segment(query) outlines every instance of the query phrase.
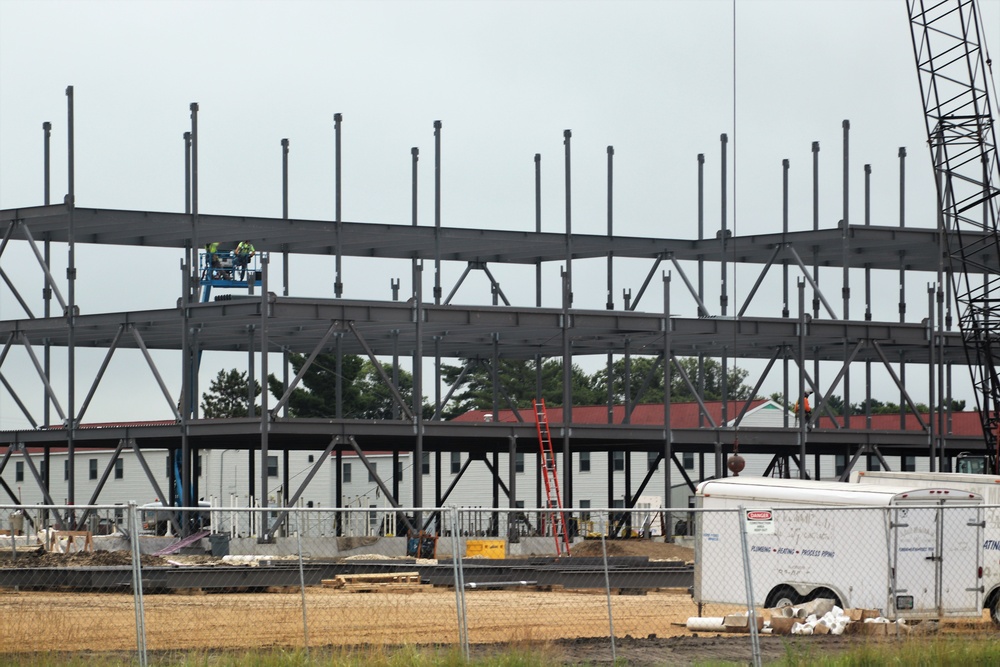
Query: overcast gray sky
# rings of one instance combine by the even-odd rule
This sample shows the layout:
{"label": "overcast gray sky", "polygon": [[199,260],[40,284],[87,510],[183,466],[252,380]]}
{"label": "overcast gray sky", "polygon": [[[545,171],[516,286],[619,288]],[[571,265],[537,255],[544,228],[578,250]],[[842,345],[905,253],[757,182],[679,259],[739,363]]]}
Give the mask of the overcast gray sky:
{"label": "overcast gray sky", "polygon": [[[53,201],[66,193],[66,85],[75,86],[77,203],[81,206],[147,210],[183,210],[183,132],[189,129],[189,102],[199,102],[201,211],[213,213],[281,215],[280,138],[290,139],[291,216],[333,219],[333,112],[343,112],[343,218],[354,221],[410,223],[410,146],[421,148],[420,223],[433,224],[433,120],[443,121],[443,225],[476,228],[534,229],[533,154],[543,154],[543,229],[564,230],[562,130],[573,130],[573,231],[603,234],[606,229],[606,146],[615,146],[615,232],[622,235],[692,238],[696,235],[696,155],[706,154],[706,234],[719,228],[719,135],[729,134],[729,226],[739,234],[781,231],[781,159],[791,160],[791,228],[812,227],[811,142],[821,144],[820,225],[835,226],[841,214],[841,121],[851,120],[851,223],[862,223],[863,164],[872,164],[873,225],[898,225],[898,147],[908,147],[907,225],[933,227],[936,210],[905,0],[741,0],[731,1],[508,2],[46,1],[0,0],[0,209],[42,203],[42,121],[53,122]],[[78,299],[83,313],[172,306],[180,286],[177,251],[148,251],[146,278],[121,280],[122,251],[78,247]],[[389,277],[400,277],[408,291],[408,264],[383,268],[347,261],[344,297],[389,298]],[[154,409],[137,402],[137,417],[168,416],[149,378],[119,382],[118,397],[98,398],[87,419],[121,418],[122,387],[133,397],[149,390]],[[292,294],[332,296],[332,261],[304,259],[294,265]],[[603,260],[574,269],[576,307],[604,308]],[[40,276],[20,243],[3,257],[4,266],[40,312]],[[531,274],[492,266],[514,304],[532,304]],[[989,51],[1000,54],[1000,0],[980,0]],[[636,292],[650,265],[620,262],[615,285]],[[913,276],[909,284],[912,318],[921,320],[928,276]],[[27,425],[8,397],[0,395],[0,429]],[[731,305],[752,286],[756,270],[741,266],[733,277]],[[1,286],[0,319],[23,316],[10,291]],[[463,289],[460,300],[488,303],[488,288],[482,281]],[[556,306],[558,266],[547,267],[546,300]],[[778,315],[781,306],[772,299],[754,305],[753,314]],[[877,319],[896,319],[895,286]],[[694,315],[692,304],[676,293],[677,313]],[[222,357],[205,363],[208,369],[239,364]],[[65,247],[53,250],[57,265],[65,260]],[[881,383],[882,397],[894,400],[894,390]],[[453,281],[465,267],[453,266],[446,273]],[[763,391],[781,390],[777,376]],[[663,301],[649,294],[650,310]]]}

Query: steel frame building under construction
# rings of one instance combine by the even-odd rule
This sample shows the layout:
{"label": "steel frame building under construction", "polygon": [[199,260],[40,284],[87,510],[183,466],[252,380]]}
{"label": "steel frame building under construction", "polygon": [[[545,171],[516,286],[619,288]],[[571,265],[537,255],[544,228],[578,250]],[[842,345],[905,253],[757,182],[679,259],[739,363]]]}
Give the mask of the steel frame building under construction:
{"label": "steel frame building under construction", "polygon": [[[866,164],[863,223],[852,223],[848,215],[849,122],[843,122],[843,217],[839,225],[822,229],[815,207],[812,230],[789,232],[786,160],[782,232],[734,236],[727,222],[725,193],[719,229],[711,229],[701,215],[687,238],[617,236],[614,232],[611,203],[614,150],[608,146],[608,234],[573,233],[571,209],[571,131],[564,132],[566,203],[564,233],[542,232],[540,156],[535,156],[536,219],[533,232],[444,227],[440,223],[441,122],[434,122],[435,225],[416,224],[417,150],[412,151],[414,224],[351,223],[340,218],[340,114],[335,115],[336,208],[333,220],[291,220],[287,214],[287,140],[283,141],[285,213],[280,219],[201,213],[198,200],[198,105],[191,104],[191,130],[186,135],[186,211],[172,213],[84,208],[75,206],[72,88],[68,88],[69,191],[61,204],[48,202],[49,124],[45,124],[46,201],[41,205],[0,211],[0,264],[15,251],[35,255],[45,314],[39,315],[3,274],[25,313],[0,321],[0,374],[11,350],[23,349],[44,384],[44,416],[30,409],[22,379],[3,374],[4,389],[34,427],[0,433],[0,480],[7,496],[18,501],[2,473],[9,462],[23,456],[37,485],[47,489],[49,466],[36,466],[28,451],[69,450],[69,504],[88,501],[75,495],[74,453],[94,448],[132,450],[141,463],[144,448],[166,448],[179,457],[188,503],[197,497],[192,474],[194,455],[207,448],[241,449],[251,456],[305,449],[324,453],[296,493],[284,487],[291,504],[325,462],[352,451],[370,471],[365,452],[411,452],[416,462],[427,452],[437,459],[433,493],[423,487],[423,475],[413,475],[412,506],[439,506],[443,500],[440,455],[456,450],[493,463],[492,473],[515,507],[514,455],[506,472],[496,465],[498,453],[539,452],[531,406],[518,406],[524,419],[517,422],[449,422],[439,416],[451,394],[441,381],[442,361],[477,360],[497,369],[500,359],[563,360],[563,422],[551,425],[553,445],[565,463],[577,452],[656,452],[667,494],[680,479],[692,484],[677,456],[684,451],[711,457],[714,475],[725,475],[728,453],[767,453],[802,476],[818,474],[820,455],[847,455],[850,469],[860,457],[911,456],[928,458],[930,469],[945,469],[957,452],[982,449],[981,437],[952,433],[950,405],[952,367],[968,364],[962,338],[951,324],[950,272],[941,230],[907,226],[902,211],[897,225],[871,225]],[[765,369],[750,380],[756,394],[769,374],[782,374],[785,397],[816,391],[812,428],[791,418],[782,428],[740,428],[743,406],[723,399],[723,418],[716,422],[706,410],[699,428],[672,428],[669,390],[663,403],[663,425],[629,424],[629,401],[621,423],[580,423],[573,420],[570,375],[575,358],[630,359],[635,355],[653,356],[668,375],[680,372],[693,390],[700,385],[674,362],[681,357],[715,358],[725,366],[758,359]],[[407,405],[386,374],[401,417],[395,420],[289,418],[284,397],[276,402],[263,391],[260,417],[199,419],[199,356],[207,350],[246,354],[252,378],[275,372],[263,350],[363,356],[411,368],[415,401]],[[123,312],[81,313],[75,300],[77,244],[102,244],[140,253],[144,247],[177,249],[186,279],[175,308]],[[136,424],[134,414],[102,427],[88,425],[84,414],[116,350],[138,349],[154,374],[174,421]],[[918,382],[937,410],[917,416],[918,430],[873,431],[869,414],[850,414],[850,403],[872,398],[849,395],[849,374],[863,373],[870,380],[873,367],[883,367],[899,388],[903,413],[918,413],[906,385]],[[238,296],[202,302],[199,248],[213,239],[249,239],[260,253],[260,277]],[[412,263],[414,293],[384,301],[343,299],[344,257],[405,259]],[[328,298],[303,298],[288,294],[288,267],[300,255],[319,255],[334,263],[336,278]],[[607,259],[607,306],[601,310],[574,308],[574,261]],[[536,289],[534,306],[512,305],[489,269],[499,264],[518,266]],[[615,303],[616,261],[625,257],[647,263],[649,269],[635,295]],[[899,276],[898,311],[885,318],[873,308],[873,274]],[[453,304],[452,297],[469,272],[482,270],[492,286],[482,305]],[[542,307],[542,266],[561,265],[561,305]],[[744,302],[731,304],[728,277],[734,263],[756,276]],[[181,369],[183,389],[167,387],[151,352],[164,350]],[[935,277],[924,302],[906,303],[906,282],[917,271]],[[82,378],[74,353],[83,348],[106,351],[101,369]],[[263,465],[244,482],[266,504],[269,480]],[[564,506],[573,506],[573,464],[559,465]],[[456,286],[443,285],[442,266],[450,262],[466,267]],[[760,293],[765,276],[781,274],[781,299]],[[678,291],[697,308],[684,316],[673,315],[671,298]],[[67,244],[67,267],[53,265],[49,244]],[[818,285],[819,268],[842,271],[842,283]],[[507,408],[503,379],[494,374],[495,409]],[[765,300],[774,313],[766,317],[748,315],[749,304]],[[157,498],[167,498],[158,476],[142,464]],[[726,192],[727,139],[720,143],[722,193]],[[698,156],[699,203],[704,202],[705,157]],[[818,191],[818,143],[812,144],[814,202]],[[840,393],[847,414],[835,414],[826,399]],[[995,275],[997,257],[985,253],[975,260]],[[424,417],[419,399],[433,395],[434,417]],[[52,373],[52,350],[67,361],[60,374]],[[647,379],[625,375],[629,396]],[[271,275],[271,256],[283,256],[282,275]],[[900,149],[900,199],[905,188],[905,151]],[[860,299],[850,288],[852,280],[865,286]],[[705,280],[705,271],[719,272],[722,281]],[[839,370],[820,377],[820,363]],[[50,378],[66,375],[65,388]]]}

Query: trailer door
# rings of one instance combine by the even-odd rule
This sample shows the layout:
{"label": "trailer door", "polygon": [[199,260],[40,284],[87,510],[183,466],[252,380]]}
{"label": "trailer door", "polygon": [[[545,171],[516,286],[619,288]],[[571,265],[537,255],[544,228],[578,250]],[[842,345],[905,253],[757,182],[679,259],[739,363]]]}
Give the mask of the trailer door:
{"label": "trailer door", "polygon": [[941,575],[941,601],[942,615],[981,615],[983,607],[982,600],[983,591],[982,580],[978,573],[982,564],[982,553],[984,520],[982,507],[946,502],[941,511],[941,559],[939,563]]}
{"label": "trailer door", "polygon": [[[981,506],[916,496],[923,494],[910,494],[909,498],[895,501],[890,511],[892,516],[891,529],[893,568],[888,612],[896,618],[933,618],[951,616],[980,615],[982,610],[980,580],[978,574],[982,528]],[[915,507],[935,503],[934,507]]]}

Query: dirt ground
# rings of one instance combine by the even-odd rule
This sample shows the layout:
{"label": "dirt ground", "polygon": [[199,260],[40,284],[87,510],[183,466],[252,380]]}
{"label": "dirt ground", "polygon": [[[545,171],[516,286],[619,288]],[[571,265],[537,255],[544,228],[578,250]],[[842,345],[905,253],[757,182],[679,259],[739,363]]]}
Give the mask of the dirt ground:
{"label": "dirt ground", "polygon": [[[637,556],[647,557],[651,560],[679,560],[689,564],[694,561],[694,549],[671,543],[656,542],[649,540],[632,539],[628,540],[609,540],[605,541],[608,557]],[[570,553],[574,556],[584,556],[599,557],[603,555],[602,541],[588,539],[573,545]]]}
{"label": "dirt ground", "polygon": [[[454,589],[417,586],[386,592],[361,593],[317,587],[307,588],[304,598],[299,589],[283,589],[268,593],[203,593],[199,590],[144,595],[147,648],[154,653],[207,649],[246,649],[304,646],[306,623],[310,647],[449,645],[457,643],[456,595]],[[601,590],[563,590],[503,589],[466,592],[467,626],[474,655],[483,655],[513,646],[544,651],[553,664],[613,665],[608,618],[609,599]],[[0,590],[0,657],[35,651],[97,652],[134,651],[136,646],[136,613],[130,592],[24,591]],[[700,614],[686,590],[659,590],[640,595],[612,595],[610,601],[616,639],[616,656],[632,665],[688,665],[694,662],[751,660],[749,634],[692,633],[685,628],[686,619]],[[792,651],[798,656],[825,655],[869,641],[896,641],[855,636],[760,636],[763,660],[778,659]],[[97,552],[90,554],[20,554],[17,565],[38,567],[130,564],[127,553]],[[675,545],[631,540],[607,542],[608,556],[645,556],[651,559],[692,561],[693,550]],[[980,621],[942,624],[942,632],[993,633],[987,615]],[[587,541],[574,546],[574,556],[601,556],[601,541]],[[714,605],[701,610],[705,617],[737,612],[737,608]],[[162,558],[144,557],[144,565],[167,564]],[[0,557],[0,567],[13,564]]]}
{"label": "dirt ground", "polygon": [[[411,644],[441,645],[457,643],[457,620],[454,589],[416,587],[412,593],[356,593],[324,588],[307,588],[305,615],[300,591],[246,594],[147,594],[144,598],[148,650],[156,652],[211,648],[236,649],[304,646],[303,620],[308,623],[309,646],[393,646]],[[553,664],[612,664],[606,596],[599,592],[512,590],[467,591],[466,600],[469,638],[477,655],[511,645],[538,648],[551,654]],[[126,593],[26,592],[0,591],[0,655],[43,650],[102,652],[135,650],[136,643],[134,598]],[[683,624],[698,611],[686,592],[662,591],[611,597],[618,656],[635,665],[680,665],[698,661],[724,660],[747,661],[750,656],[749,635],[689,632]],[[784,637],[761,635],[761,645],[765,658],[785,655],[791,645],[801,655],[833,652],[872,639],[858,636]],[[953,624],[951,631],[988,632],[989,622]],[[728,610],[713,608],[708,613],[718,615]]]}

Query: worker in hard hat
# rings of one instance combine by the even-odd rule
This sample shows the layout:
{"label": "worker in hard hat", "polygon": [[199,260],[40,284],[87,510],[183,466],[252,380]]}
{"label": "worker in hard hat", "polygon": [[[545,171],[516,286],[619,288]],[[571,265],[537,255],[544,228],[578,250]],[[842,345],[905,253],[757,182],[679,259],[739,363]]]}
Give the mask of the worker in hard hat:
{"label": "worker in hard hat", "polygon": [[811,426],[811,415],[812,411],[809,399],[813,392],[810,390],[805,390],[803,397],[800,402],[798,401],[793,405],[792,410],[797,418],[804,418],[806,424]]}
{"label": "worker in hard hat", "polygon": [[240,273],[239,278],[242,282],[245,278],[248,262],[255,254],[255,249],[253,245],[250,241],[245,240],[238,243],[235,253],[235,259]]}

